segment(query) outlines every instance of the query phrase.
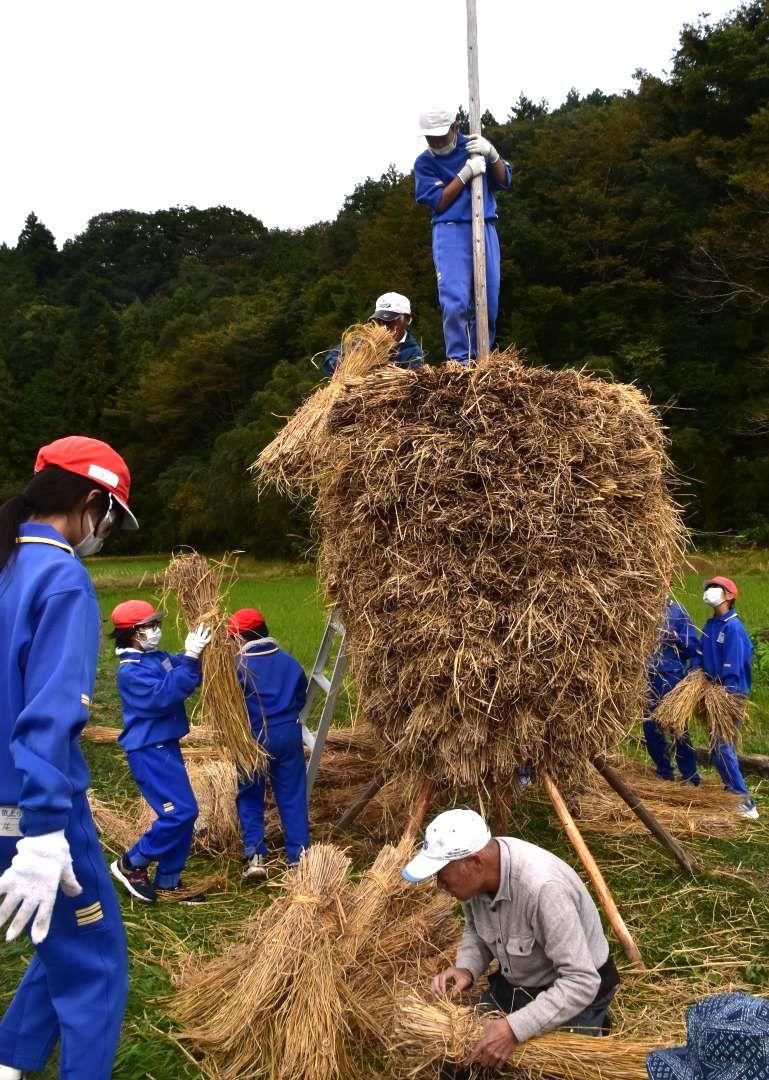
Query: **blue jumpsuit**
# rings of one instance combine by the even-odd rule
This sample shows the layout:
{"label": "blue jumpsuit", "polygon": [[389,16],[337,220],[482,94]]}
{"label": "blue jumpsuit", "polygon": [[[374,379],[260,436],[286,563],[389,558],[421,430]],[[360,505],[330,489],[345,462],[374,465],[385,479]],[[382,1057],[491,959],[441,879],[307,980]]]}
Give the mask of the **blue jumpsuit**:
{"label": "blue jumpsuit", "polygon": [[[413,369],[424,365],[424,355],[421,347],[412,333],[408,329],[402,339],[397,343],[391,358],[396,366],[408,369]],[[328,351],[323,361],[323,369],[326,376],[331,377],[338,363],[341,353],[341,343]]]}
{"label": "blue jumpsuit", "polygon": [[178,741],[190,731],[184,703],[201,682],[201,661],[183,654],[175,655],[159,650],[120,649],[117,682],[122,704],[124,727],[118,739],[125,752],[131,773],[143,796],[158,816],[150,828],[127,853],[132,864],[141,868],[157,861],[155,884],[161,888],[173,888],[178,884],[191,848],[198,808]]}
{"label": "blue jumpsuit", "polygon": [[[437,208],[446,185],[453,179],[468,160],[467,136],[459,133],[456,148],[451,154],[440,156],[426,150],[417,158],[414,167],[416,201],[428,206],[433,212],[432,246],[441,308],[447,358],[465,362],[476,356],[472,238],[471,183],[467,184],[453,203],[439,214]],[[505,163],[505,184],[498,184],[489,165],[483,177],[485,220],[485,241],[489,338],[491,346],[495,339],[500,287],[500,249],[495,223],[497,215],[494,191],[501,187],[509,189],[513,170]]]}
{"label": "blue jumpsuit", "polygon": [[[711,617],[704,625],[701,642],[703,671],[713,681],[719,683],[730,693],[749,695],[752,684],[752,664],[753,644],[736,612],[730,609],[724,615]],[[747,801],[751,802],[748,789],[741,772],[735,746],[729,743],[720,743],[712,750],[711,759],[728,791],[744,796]]]}
{"label": "blue jumpsuit", "polygon": [[[66,1080],[110,1080],[128,989],[128,966],[125,936],[117,901],[85,796],[90,776],[78,742],[88,716],[96,674],[100,628],[99,608],[89,575],[63,537],[50,526],[28,522],[21,526],[18,551],[0,572],[0,807],[6,807],[5,823],[0,822],[0,873],[10,865],[19,835],[35,836],[63,829],[70,846],[75,875],[84,891],[72,899],[59,892],[47,938],[39,945],[0,1024],[0,1064],[36,1072],[42,1070],[57,1040],[61,1042],[60,1077]],[[22,811],[16,831],[7,807]]]}
{"label": "blue jumpsuit", "polygon": [[[663,732],[651,715],[661,699],[683,679],[688,671],[688,665],[695,667],[701,666],[699,636],[688,612],[669,597],[666,601],[665,623],[661,632],[658,647],[648,667],[649,689],[647,704],[647,712],[643,727],[647,749],[656,767],[657,776],[671,781],[675,777],[670,759],[671,745]],[[699,783],[695,756],[688,730],[683,737],[675,740],[675,758],[683,780]]]}
{"label": "blue jumpsuit", "polygon": [[[283,827],[286,853],[289,864],[295,863],[310,843],[305,764],[301,726],[297,721],[306,699],[307,680],[301,665],[289,654],[278,647],[274,639],[267,637],[247,644],[241,651],[237,675],[243,687],[253,734],[270,754],[270,780]],[[237,801],[246,858],[267,852],[264,837],[265,777],[261,775],[240,782]]]}

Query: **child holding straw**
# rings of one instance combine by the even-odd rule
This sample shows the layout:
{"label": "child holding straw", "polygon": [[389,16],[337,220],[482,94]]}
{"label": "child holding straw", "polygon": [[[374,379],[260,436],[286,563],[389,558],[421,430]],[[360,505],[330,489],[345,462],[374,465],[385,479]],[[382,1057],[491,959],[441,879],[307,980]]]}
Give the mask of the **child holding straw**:
{"label": "child holding straw", "polygon": [[[231,616],[227,624],[228,633],[240,646],[238,674],[244,692],[253,735],[269,752],[271,785],[282,823],[287,860],[290,867],[297,864],[302,853],[310,844],[309,821],[307,805],[306,770],[299,716],[306,700],[307,678],[299,662],[279,646],[269,633],[264,616],[256,609],[240,609]],[[264,820],[266,779],[262,774],[240,779],[237,804],[244,844],[245,862],[242,879],[254,881],[266,878],[268,872],[263,862],[267,849],[264,839]]]}
{"label": "child holding straw", "polygon": [[[118,739],[125,753],[131,773],[144,798],[158,815],[149,830],[122,857],[111,864],[112,875],[138,900],[154,903],[158,893],[171,900],[179,893],[179,902],[189,905],[205,902],[204,894],[188,896],[181,883],[181,875],[191,848],[198,810],[178,741],[190,731],[184,703],[201,682],[201,654],[211,640],[211,632],[203,624],[187,635],[184,652],[174,656],[158,648],[162,634],[160,624],[164,616],[145,601],[131,600],[117,605],[112,613],[113,630],[119,662],[117,680],[123,711],[124,727]],[[149,881],[148,866],[157,862],[154,883]]]}
{"label": "child holding straw", "polygon": [[[739,591],[734,581],[722,576],[715,576],[704,583],[703,601],[713,608],[713,615],[707,620],[702,633],[702,667],[708,679],[721,686],[730,694],[748,696],[752,686],[752,642],[734,607]],[[741,797],[737,810],[741,817],[758,820],[759,812],[742,775],[734,742],[719,740],[711,750],[711,759],[727,790]]]}

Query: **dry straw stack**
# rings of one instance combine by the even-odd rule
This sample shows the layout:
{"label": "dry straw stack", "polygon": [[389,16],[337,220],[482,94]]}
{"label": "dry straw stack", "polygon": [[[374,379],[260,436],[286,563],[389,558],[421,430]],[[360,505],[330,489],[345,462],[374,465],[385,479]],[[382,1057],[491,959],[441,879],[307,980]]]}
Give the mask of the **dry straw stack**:
{"label": "dry straw stack", "polygon": [[[649,1052],[659,1047],[659,1040],[610,1036],[598,1039],[559,1031],[526,1041],[516,1049],[505,1068],[494,1075],[561,1078],[567,1080],[647,1080],[646,1059]],[[413,993],[404,999],[397,1012],[390,1042],[394,1060],[400,1060],[402,1075],[425,1075],[424,1070],[445,1060],[460,1062],[466,1059],[483,1030],[484,1019],[475,1009],[446,1001],[430,1002]]]}
{"label": "dry straw stack", "polygon": [[701,668],[696,668],[663,697],[655,711],[655,717],[661,726],[675,736],[681,736],[692,722],[703,724],[708,733],[711,749],[724,742],[736,744],[741,730],[748,718],[747,701],[743,695],[728,692],[723,686],[708,679]]}
{"label": "dry straw stack", "polygon": [[338,848],[320,843],[304,854],[298,870],[288,877],[286,893],[246,925],[243,942],[213,959],[184,965],[172,1011],[183,1027],[179,1038],[200,1056],[204,1074],[222,1080],[245,1076],[284,1080],[348,1080],[366,1074],[365,1055],[379,1048],[393,1018],[393,985],[427,960],[442,962],[440,951],[453,942],[455,931],[449,900],[430,889],[417,890],[407,908],[402,903],[405,887],[399,871],[409,852],[386,846],[357,886],[349,882],[349,860]]}
{"label": "dry straw stack", "polygon": [[573,371],[524,367],[512,349],[470,368],[452,364],[409,371],[375,364],[365,376],[340,363],[334,400],[311,398],[288,424],[313,410],[326,418],[313,424],[313,453],[302,461],[300,432],[294,427],[289,453],[280,435],[257,460],[264,478],[299,496],[314,481],[321,570],[330,600],[341,608],[351,666],[367,720],[382,733],[384,766],[406,784],[430,777],[454,792],[472,793],[484,803],[489,792],[511,796],[513,767],[532,761],[572,788],[593,754],[612,752],[642,709],[646,658],[656,646],[665,592],[664,581],[681,557],[686,534],[667,489],[664,435],[657,415],[641,391]]}
{"label": "dry straw stack", "polygon": [[196,552],[174,556],[165,573],[165,593],[173,592],[177,595],[182,616],[190,628],[203,623],[212,630],[212,639],[202,656],[203,672],[199,712],[202,723],[216,732],[218,745],[229,759],[248,774],[265,770],[269,759],[266,752],[253,737],[243,694],[236,676],[237,648],[227,634],[224,601],[235,567],[226,558],[214,564]]}

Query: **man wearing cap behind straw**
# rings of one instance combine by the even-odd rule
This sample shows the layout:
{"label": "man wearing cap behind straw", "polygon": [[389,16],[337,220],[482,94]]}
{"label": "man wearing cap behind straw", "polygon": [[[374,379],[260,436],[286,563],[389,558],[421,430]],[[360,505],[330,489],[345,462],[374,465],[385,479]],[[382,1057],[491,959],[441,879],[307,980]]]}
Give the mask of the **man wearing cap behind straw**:
{"label": "man wearing cap behind straw", "polygon": [[[118,740],[125,753],[130,771],[141,793],[157,815],[149,830],[110,867],[114,876],[136,900],[153,903],[158,896],[190,905],[204,903],[205,894],[188,895],[181,882],[181,875],[191,849],[198,808],[178,741],[190,731],[184,702],[200,684],[202,675],[201,654],[211,641],[211,631],[202,625],[187,635],[183,653],[173,655],[159,649],[162,633],[160,624],[165,615],[143,600],[129,600],[115,606],[111,616],[118,660],[117,684],[122,706],[124,726]],[[153,883],[149,881],[148,868],[154,862],[157,866]]]}
{"label": "man wearing cap behind straw", "polygon": [[[302,726],[298,721],[307,693],[307,678],[300,664],[270,636],[264,616],[256,609],[240,609],[230,617],[227,624],[228,633],[239,645],[238,678],[243,688],[253,735],[270,754],[269,769],[272,789],[283,827],[286,855],[289,867],[295,866],[310,841],[305,762],[302,737]],[[266,779],[262,774],[240,779],[237,805],[244,845],[243,881],[262,881],[267,875],[264,858],[268,851],[264,840]]]}
{"label": "man wearing cap behind straw", "polygon": [[86,798],[90,775],[78,742],[92,703],[100,633],[99,609],[91,578],[79,559],[97,553],[114,530],[139,528],[129,506],[130,474],[124,459],[105,442],[83,436],[68,436],[41,448],[28,487],[0,507],[0,927],[10,920],[5,940],[13,941],[27,925],[35,952],[0,1023],[0,1078],[19,1080],[23,1070],[42,1071],[56,1043],[60,1041],[60,1075],[68,1080],[107,1080],[111,1075],[128,989],[128,966],[125,935],[116,898]]}
{"label": "man wearing cap behind straw", "polygon": [[501,158],[494,146],[480,134],[465,135],[460,133],[455,111],[435,108],[419,114],[420,134],[426,137],[428,147],[416,160],[414,167],[416,200],[432,209],[432,244],[441,310],[447,359],[465,363],[476,357],[473,261],[471,184],[474,176],[483,176],[487,302],[490,347],[495,341],[500,285],[500,248],[495,224],[497,216],[495,190],[511,188],[512,167]]}
{"label": "man wearing cap behind straw", "polygon": [[[703,602],[713,608],[713,616],[707,620],[701,636],[702,668],[708,679],[721,685],[729,693],[746,696],[750,693],[752,685],[752,664],[753,644],[734,607],[739,590],[733,580],[717,575],[704,583]],[[720,741],[711,751],[711,759],[727,791],[741,797],[737,807],[738,815],[750,819],[758,819],[759,813],[755,802],[751,797],[741,771],[735,745]]]}
{"label": "man wearing cap behind straw", "polygon": [[472,810],[456,809],[439,814],[426,828],[422,851],[402,870],[405,879],[417,883],[437,874],[437,885],[462,903],[465,926],[455,965],[434,977],[432,987],[435,997],[452,997],[473,986],[496,958],[500,969],[490,976],[488,990],[480,999],[481,1006],[507,1015],[486,1020],[483,1034],[462,1066],[444,1065],[443,1077],[469,1077],[472,1065],[502,1067],[518,1044],[559,1027],[596,1037],[609,1032],[608,1007],[620,982],[595,904],[575,871],[552,853],[514,837],[492,837],[484,820]]}
{"label": "man wearing cap behind straw", "polygon": [[[377,298],[375,309],[368,321],[373,322],[386,327],[393,339],[391,354],[391,360],[396,366],[409,369],[420,367],[424,364],[424,355],[421,347],[410,330],[412,322],[412,313],[410,301],[405,295],[389,291]],[[324,373],[330,377],[338,364],[342,348],[341,344],[329,350],[324,359],[323,364]]]}

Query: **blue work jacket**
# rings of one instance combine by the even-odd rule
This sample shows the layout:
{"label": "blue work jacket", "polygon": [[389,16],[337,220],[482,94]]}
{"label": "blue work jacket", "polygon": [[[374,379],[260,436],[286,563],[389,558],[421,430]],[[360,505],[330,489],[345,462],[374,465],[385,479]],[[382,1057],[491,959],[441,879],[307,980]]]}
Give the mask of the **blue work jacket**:
{"label": "blue work jacket", "polygon": [[[403,339],[395,344],[391,354],[391,362],[400,367],[410,369],[421,367],[424,363],[424,354],[421,347],[411,332],[407,330]],[[331,376],[339,361],[342,346],[340,344],[328,351],[323,361],[323,369],[326,376]]]}
{"label": "blue work jacket", "polygon": [[258,738],[263,732],[264,722],[269,727],[296,722],[306,700],[307,688],[307,679],[303,669],[296,659],[279,647],[273,638],[269,637],[247,643],[239,654],[237,671],[239,680],[243,688],[253,735]]}
{"label": "blue work jacket", "polygon": [[743,694],[749,694],[752,686],[752,666],[753,644],[736,611],[732,610],[720,616],[713,616],[706,623],[703,629],[701,643],[703,669],[710,679],[722,684],[728,691]]}
{"label": "blue work jacket", "polygon": [[190,729],[184,703],[201,682],[201,660],[182,654],[173,655],[161,650],[120,649],[117,683],[122,705],[124,727],[117,740],[126,752],[147,746],[182,738]]}
{"label": "blue work jacket", "polygon": [[[433,224],[445,222],[472,222],[471,183],[467,183],[452,204],[438,214],[437,208],[446,185],[453,180],[469,158],[466,146],[469,136],[459,133],[455,150],[450,155],[439,156],[427,149],[416,159],[414,167],[416,201],[429,207],[433,212]],[[495,221],[498,216],[494,191],[501,189],[509,189],[512,177],[512,167],[505,161],[505,184],[499,185],[492,172],[492,167],[487,163],[487,170],[483,176],[485,221]]]}
{"label": "blue work jacket", "polygon": [[682,680],[690,663],[695,667],[700,665],[700,641],[698,633],[688,612],[672,598],[668,598],[666,602],[665,619],[658,646],[649,663],[648,671],[650,678],[660,675],[673,685]]}
{"label": "blue work jacket", "polygon": [[26,523],[21,526],[17,550],[0,573],[0,805],[21,807],[20,830],[26,835],[40,835],[67,827],[73,796],[83,793],[89,785],[89,772],[78,742],[88,716],[96,676],[100,629],[99,609],[91,578],[69,544],[56,530],[44,524]]}

